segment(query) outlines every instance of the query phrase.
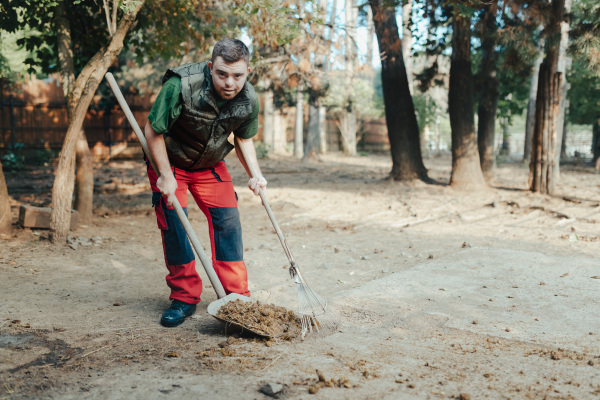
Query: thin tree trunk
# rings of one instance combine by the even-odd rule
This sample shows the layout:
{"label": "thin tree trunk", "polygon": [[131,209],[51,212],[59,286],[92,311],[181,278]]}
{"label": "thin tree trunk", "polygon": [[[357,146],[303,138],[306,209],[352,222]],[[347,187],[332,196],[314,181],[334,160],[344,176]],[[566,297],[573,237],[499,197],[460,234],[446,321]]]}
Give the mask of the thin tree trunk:
{"label": "thin tree trunk", "polygon": [[296,116],[295,120],[294,141],[294,156],[300,159],[303,157],[304,137],[303,129],[304,119],[303,86],[301,83],[300,83],[297,88],[296,95]]}
{"label": "thin tree trunk", "polygon": [[[72,117],[74,106],[78,100],[72,93],[75,81],[75,77],[73,63],[73,53],[71,47],[72,43],[71,39],[69,22],[66,17],[64,1],[60,1],[57,5],[56,10],[56,15],[58,50],[58,54],[63,92],[66,101],[68,118]],[[83,223],[88,223],[92,220],[93,202],[93,170],[92,159],[88,144],[83,131],[82,131],[78,140],[76,150],[77,167],[76,184],[76,199],[74,207],[79,213],[79,221]]]}
{"label": "thin tree trunk", "polygon": [[[562,137],[561,141],[560,158],[561,159],[566,159],[567,157],[566,147],[567,137],[567,129],[568,125],[567,122],[567,118],[564,118],[563,121]],[[567,104],[566,108],[568,109],[569,105]]]}
{"label": "thin tree trunk", "polygon": [[[294,156],[299,159],[303,158],[304,152],[304,108],[303,95],[304,87],[303,82],[299,80],[296,95],[296,113],[294,135]],[[298,14],[301,20],[304,18],[304,11],[305,5],[304,0],[299,0],[299,5],[298,3],[299,10]],[[304,23],[300,22],[301,27],[304,27]]]}
{"label": "thin tree trunk", "polygon": [[270,152],[272,152],[274,148],[274,106],[273,99],[274,95],[272,89],[267,89],[264,93],[263,125],[263,142],[266,148]]}
{"label": "thin tree trunk", "polygon": [[74,179],[75,148],[88,107],[103,76],[122,49],[124,38],[135,19],[145,0],[138,0],[134,9],[130,12],[125,14],[119,23],[116,31],[112,36],[108,47],[100,49],[90,60],[82,70],[75,82],[70,101],[77,99],[75,107],[72,108],[73,112],[61,151],[52,192],[52,209],[50,221],[50,232],[53,243],[64,243],[69,230],[73,195]]}
{"label": "thin tree trunk", "polygon": [[12,217],[11,213],[9,196],[1,162],[0,163],[0,233],[6,233],[10,231],[12,226]]}
{"label": "thin tree trunk", "polygon": [[374,33],[375,35],[373,20],[373,12],[370,6],[367,9],[367,48],[366,61],[367,71],[373,71],[373,65]]}
{"label": "thin tree trunk", "polygon": [[[345,75],[346,83],[351,89],[356,67],[356,35],[357,13],[357,0],[345,0],[345,22],[346,30],[345,43],[346,47],[345,60]],[[350,91],[346,100],[346,104],[340,114],[340,125],[344,128],[340,130],[342,138],[343,152],[347,155],[352,156],[356,155],[356,115]]]}
{"label": "thin tree trunk", "polygon": [[474,128],[474,112],[473,79],[471,70],[470,19],[461,15],[455,10],[453,17],[452,54],[449,83],[449,112],[451,128],[452,146],[452,170],[450,184],[454,187],[462,189],[475,190],[485,186],[483,175],[481,170],[476,136]]}
{"label": "thin tree trunk", "polygon": [[274,109],[274,121],[273,154],[283,154],[287,152],[287,122],[280,109]]}
{"label": "thin tree trunk", "polygon": [[524,150],[523,161],[525,165],[529,165],[531,158],[531,147],[533,132],[535,124],[536,97],[537,93],[540,66],[543,61],[544,55],[543,47],[544,49],[543,38],[540,42],[540,52],[534,64],[531,80],[528,104],[527,110],[526,123],[524,142]]}
{"label": "thin tree trunk", "polygon": [[413,94],[413,67],[411,50],[412,48],[412,14],[413,4],[412,0],[408,0],[402,7],[402,39],[403,57],[405,64],[408,82],[411,95]]}
{"label": "thin tree trunk", "polygon": [[319,137],[318,138],[319,130],[319,120],[318,109],[321,98],[311,93],[309,101],[308,129],[303,160],[306,161],[314,161],[319,159],[318,155]]}
{"label": "thin tree trunk", "polygon": [[[320,101],[317,112],[318,114],[318,154],[325,154],[327,151],[326,124],[325,116],[326,112],[324,105]],[[327,14],[327,0],[319,0],[319,16],[325,21]],[[328,50],[325,50],[322,56],[322,62],[320,66],[325,76],[327,73],[327,68],[328,60],[325,59],[330,55]],[[327,39],[325,35],[325,26],[317,28],[323,39],[323,49],[330,48],[327,44]],[[331,35],[331,28],[328,34]]]}
{"label": "thin tree trunk", "polygon": [[536,114],[532,145],[532,153],[530,167],[530,190],[544,194],[552,194],[555,186],[555,154],[558,142],[557,126],[560,103],[562,74],[557,72],[558,66],[561,26],[565,9],[565,0],[553,0],[552,5],[552,12],[550,20],[545,28],[548,35],[546,42],[546,55],[540,69],[536,102]]}
{"label": "thin tree trunk", "polygon": [[482,172],[487,179],[493,177],[495,162],[494,146],[496,114],[498,102],[498,82],[496,68],[496,48],[497,39],[496,34],[497,30],[496,17],[498,8],[497,0],[485,7],[481,20],[481,29],[483,38],[481,52],[482,52],[481,71],[482,82],[479,95],[478,118],[478,147]]}
{"label": "thin tree trunk", "polygon": [[383,54],[381,58],[381,68],[383,92],[386,120],[393,164],[390,177],[395,180],[410,180],[417,179],[428,180],[427,172],[423,164],[419,136],[419,130],[402,54],[402,45],[395,16],[395,10],[393,6],[388,6],[386,0],[370,0],[369,3],[372,9],[376,34],[380,50]]}
{"label": "thin tree trunk", "polygon": [[86,139],[84,130],[82,129],[77,140],[76,151],[76,184],[75,203],[74,208],[79,212],[79,222],[84,223],[88,223],[91,221],[93,212],[93,195],[94,181],[92,156]]}
{"label": "thin tree trunk", "polygon": [[[569,87],[567,80],[567,71],[570,67],[571,61],[567,54],[567,50],[569,38],[569,24],[568,20],[563,19],[560,24],[560,39],[559,52],[557,64],[557,72],[562,74],[561,80],[559,112],[557,120],[557,130],[556,134],[557,138],[557,146],[561,146],[565,123],[565,119],[568,100],[567,99],[567,94]],[[556,148],[554,154],[554,174],[552,182],[554,186],[558,183],[560,176],[560,168],[561,148]],[[564,11],[565,15],[569,15],[571,8],[571,0],[564,0]]]}
{"label": "thin tree trunk", "polygon": [[[338,127],[340,131],[341,135],[343,149],[345,155],[352,156],[356,155],[356,130],[357,132],[356,123],[356,119],[353,113],[347,112],[342,112],[339,116],[339,122]],[[348,151],[348,149],[354,149],[353,153]]]}
{"label": "thin tree trunk", "polygon": [[318,109],[319,131],[318,138],[319,136],[319,154],[324,154],[328,152],[327,143],[327,130],[326,111],[325,107],[321,104]]}

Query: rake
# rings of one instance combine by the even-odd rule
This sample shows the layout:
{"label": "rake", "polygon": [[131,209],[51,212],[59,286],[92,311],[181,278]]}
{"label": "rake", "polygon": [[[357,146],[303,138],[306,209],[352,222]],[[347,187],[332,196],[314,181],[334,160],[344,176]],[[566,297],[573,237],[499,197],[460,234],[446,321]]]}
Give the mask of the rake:
{"label": "rake", "polygon": [[[318,332],[329,333],[336,331],[340,322],[339,312],[332,305],[322,298],[309,286],[296,263],[285,238],[270,207],[265,194],[263,190],[259,187],[259,193],[264,207],[268,215],[280,241],[290,264],[289,272],[297,287],[298,295],[298,315],[301,321],[302,333],[303,337],[314,329]],[[248,168],[248,172],[251,178],[258,177],[252,163],[248,162],[249,158],[244,148],[236,136],[235,141],[236,147],[240,149]]]}

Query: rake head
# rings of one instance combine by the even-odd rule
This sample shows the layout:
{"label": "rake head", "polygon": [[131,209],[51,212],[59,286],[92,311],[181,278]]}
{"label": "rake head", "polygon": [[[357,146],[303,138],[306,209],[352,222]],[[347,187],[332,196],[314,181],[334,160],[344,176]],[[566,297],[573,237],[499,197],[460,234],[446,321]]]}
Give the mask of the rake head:
{"label": "rake head", "polygon": [[340,322],[339,313],[326,301],[313,291],[303,277],[299,269],[294,264],[290,268],[290,273],[297,286],[299,305],[298,314],[301,320],[301,337],[304,338],[307,333],[315,331],[321,333],[332,333],[336,331]]}

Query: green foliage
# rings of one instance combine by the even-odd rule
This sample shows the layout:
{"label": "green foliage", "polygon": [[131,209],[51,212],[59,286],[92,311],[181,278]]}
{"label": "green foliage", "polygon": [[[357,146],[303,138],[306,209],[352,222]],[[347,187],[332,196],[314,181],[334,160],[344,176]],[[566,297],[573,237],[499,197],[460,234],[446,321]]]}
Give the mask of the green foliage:
{"label": "green foliage", "polygon": [[43,166],[49,164],[51,160],[57,157],[57,152],[47,148],[43,148],[35,150],[35,151],[31,157],[27,157],[26,163],[30,165]]}
{"label": "green foliage", "polygon": [[22,170],[25,166],[25,158],[22,151],[24,147],[24,143],[15,143],[14,146],[10,146],[9,150],[2,158],[2,166],[5,171],[17,171]]}
{"label": "green foliage", "polygon": [[41,166],[46,165],[57,156],[57,152],[47,148],[38,149],[32,152],[25,152],[25,147],[24,143],[15,143],[15,146],[10,146],[7,152],[1,159],[3,169],[7,171],[19,171],[24,169],[26,165]]}
{"label": "green foliage", "polygon": [[134,54],[138,65],[164,60],[177,59],[195,54],[204,54],[208,52],[210,47],[215,41],[232,34],[235,28],[226,16],[231,14],[224,3],[217,5],[211,0],[165,0],[160,2],[152,1],[147,2],[138,15],[137,25],[132,30],[129,45]]}
{"label": "green foliage", "polygon": [[352,85],[348,85],[343,71],[333,71],[330,83],[332,87],[336,87],[338,90],[330,90],[323,100],[323,104],[330,111],[334,113],[339,112],[346,108],[351,104],[359,119],[375,119],[384,116],[384,110],[382,97],[378,96],[373,82],[373,78],[367,75],[358,75],[353,78]]}
{"label": "green foliage", "polygon": [[438,112],[438,107],[435,101],[432,96],[426,93],[425,94],[419,93],[415,93],[413,96],[413,102],[418,123],[418,125],[421,131],[423,130],[425,126],[431,126],[434,122],[436,116]]}
{"label": "green foliage", "polygon": [[587,61],[585,56],[580,55],[575,57],[568,75],[568,80],[570,87],[568,93],[569,106],[568,121],[574,124],[580,124],[591,125],[600,118],[600,78]]}
{"label": "green foliage", "polygon": [[[270,47],[274,49],[280,46],[288,44],[300,34],[300,25],[297,16],[297,6],[294,1],[268,0],[235,0],[232,10],[234,16],[238,17],[237,22],[238,28],[245,28],[249,36],[253,39],[252,43],[254,48],[259,48]],[[260,53],[253,52],[255,57]]]}
{"label": "green foliage", "polygon": [[575,58],[586,60],[589,69],[600,74],[600,3],[596,0],[579,0],[573,2],[573,6],[571,16],[571,32],[570,34],[572,41],[570,48],[571,52]]}
{"label": "green foliage", "polygon": [[[56,11],[57,1],[47,0],[9,0],[11,12],[6,15],[2,22],[6,22],[5,29],[11,33],[25,28],[29,32],[16,43],[33,55],[24,61],[30,73],[35,72],[35,67],[39,66],[44,73],[58,72],[57,30],[56,25]],[[70,27],[75,71],[80,70],[97,51],[100,47],[108,43],[108,36],[105,17],[100,3],[94,0],[80,0],[76,6],[66,6],[65,11]]]}

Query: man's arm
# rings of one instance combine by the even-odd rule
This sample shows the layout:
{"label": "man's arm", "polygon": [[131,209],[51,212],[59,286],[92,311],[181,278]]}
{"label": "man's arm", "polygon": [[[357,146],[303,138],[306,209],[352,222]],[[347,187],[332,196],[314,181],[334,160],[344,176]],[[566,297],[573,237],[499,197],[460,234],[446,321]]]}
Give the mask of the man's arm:
{"label": "man's arm", "polygon": [[165,198],[167,206],[171,207],[177,187],[177,183],[173,174],[171,168],[166,149],[166,147],[163,135],[156,133],[152,127],[150,121],[147,121],[144,131],[151,158],[158,169],[157,173],[158,177],[156,184],[161,193]]}
{"label": "man's arm", "polygon": [[253,141],[252,139],[242,139],[234,135],[235,149],[239,159],[250,177],[248,184],[248,187],[253,191],[255,195],[259,195],[259,187],[266,191],[267,181],[263,176],[257,161],[256,153]]}

